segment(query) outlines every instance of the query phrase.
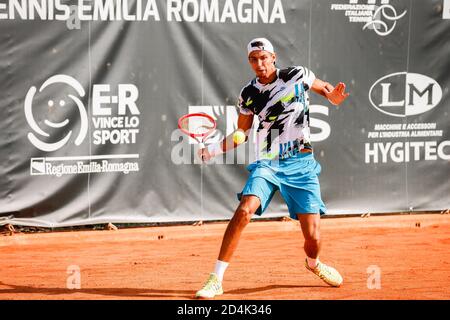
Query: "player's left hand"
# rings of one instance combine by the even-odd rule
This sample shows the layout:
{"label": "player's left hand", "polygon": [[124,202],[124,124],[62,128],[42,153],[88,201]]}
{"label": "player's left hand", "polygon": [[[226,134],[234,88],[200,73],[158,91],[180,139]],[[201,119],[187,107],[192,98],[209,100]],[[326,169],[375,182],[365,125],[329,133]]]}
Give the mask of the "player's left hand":
{"label": "player's left hand", "polygon": [[345,90],[346,87],[344,83],[340,82],[335,86],[337,87],[332,88],[332,86],[325,86],[325,94],[328,100],[334,105],[338,105],[342,103],[349,95],[349,93],[346,93]]}

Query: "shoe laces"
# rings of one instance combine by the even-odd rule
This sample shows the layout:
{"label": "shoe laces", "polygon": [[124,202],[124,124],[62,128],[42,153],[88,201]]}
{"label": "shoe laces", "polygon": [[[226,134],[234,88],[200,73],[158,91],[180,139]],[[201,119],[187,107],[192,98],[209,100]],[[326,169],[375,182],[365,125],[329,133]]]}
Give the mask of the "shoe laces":
{"label": "shoe laces", "polygon": [[217,284],[218,282],[216,278],[213,274],[211,274],[208,279],[205,283],[203,289],[206,290],[215,289],[217,288]]}
{"label": "shoe laces", "polygon": [[315,267],[318,268],[319,272],[319,277],[322,278],[323,278],[327,276],[333,276],[332,268],[322,263],[319,263],[318,266]]}

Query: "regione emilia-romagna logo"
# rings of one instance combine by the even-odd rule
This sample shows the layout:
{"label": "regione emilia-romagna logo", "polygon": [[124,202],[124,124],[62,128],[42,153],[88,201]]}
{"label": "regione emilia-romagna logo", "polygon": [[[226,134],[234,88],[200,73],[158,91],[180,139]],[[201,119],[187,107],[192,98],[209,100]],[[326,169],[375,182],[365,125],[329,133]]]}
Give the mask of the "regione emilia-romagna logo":
{"label": "regione emilia-romagna logo", "polygon": [[[62,149],[66,154],[70,152],[70,156],[58,157],[32,158],[30,165],[30,174],[35,175],[57,175],[97,172],[123,172],[138,171],[138,163],[125,161],[122,159],[134,159],[139,158],[139,154],[114,154],[112,146],[109,154],[95,155],[78,154],[88,148],[72,148],[88,143],[95,145],[132,145],[136,143],[139,130],[139,118],[140,112],[137,105],[139,95],[138,88],[133,84],[119,84],[114,88],[108,84],[94,84],[90,90],[86,90],[76,79],[68,75],[59,74],[50,77],[39,87],[33,86],[27,91],[24,102],[24,111],[26,120],[31,130],[27,134],[28,141],[36,148],[48,154]],[[83,101],[90,101],[92,111],[88,113]],[[91,96],[88,100],[86,92],[90,92]]]}
{"label": "regione emilia-romagna logo", "polygon": [[373,107],[383,113],[395,117],[404,117],[418,115],[428,111],[437,106],[441,100],[442,96],[442,90],[438,82],[425,75],[416,73],[398,72],[384,76],[376,81],[371,87],[369,91],[369,99]]}

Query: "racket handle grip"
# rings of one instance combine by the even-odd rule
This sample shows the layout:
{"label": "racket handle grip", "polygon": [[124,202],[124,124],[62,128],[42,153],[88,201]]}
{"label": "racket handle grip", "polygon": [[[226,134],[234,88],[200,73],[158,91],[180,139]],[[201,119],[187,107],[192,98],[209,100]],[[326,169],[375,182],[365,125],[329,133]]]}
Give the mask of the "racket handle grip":
{"label": "racket handle grip", "polygon": [[205,144],[202,142],[201,141],[198,145],[199,149],[201,149],[205,148]]}

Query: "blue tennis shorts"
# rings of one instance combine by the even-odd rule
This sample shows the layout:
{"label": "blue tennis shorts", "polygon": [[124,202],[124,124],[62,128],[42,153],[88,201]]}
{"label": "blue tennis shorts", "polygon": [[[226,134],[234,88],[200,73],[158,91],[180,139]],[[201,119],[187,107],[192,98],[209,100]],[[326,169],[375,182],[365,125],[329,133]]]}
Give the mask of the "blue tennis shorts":
{"label": "blue tennis shorts", "polygon": [[279,190],[288,207],[289,212],[291,219],[298,219],[297,214],[313,213],[322,214],[326,214],[326,208],[321,198],[319,179],[321,168],[320,164],[316,161],[312,153],[299,153],[286,159],[274,161],[272,160],[263,160],[255,161],[247,167],[250,175],[242,192],[237,194],[238,200],[241,200],[242,195],[255,195],[260,199],[261,205],[255,214],[261,215],[265,211],[277,190]]}

